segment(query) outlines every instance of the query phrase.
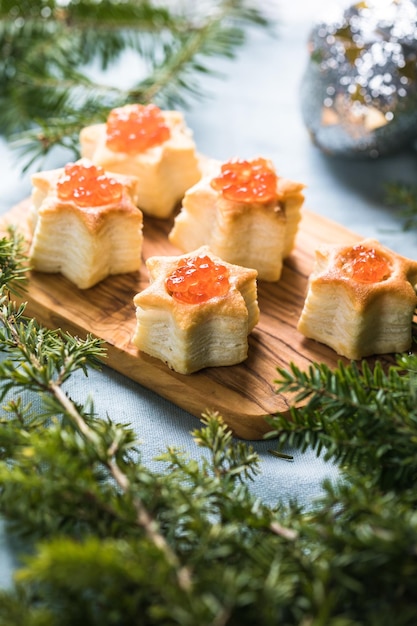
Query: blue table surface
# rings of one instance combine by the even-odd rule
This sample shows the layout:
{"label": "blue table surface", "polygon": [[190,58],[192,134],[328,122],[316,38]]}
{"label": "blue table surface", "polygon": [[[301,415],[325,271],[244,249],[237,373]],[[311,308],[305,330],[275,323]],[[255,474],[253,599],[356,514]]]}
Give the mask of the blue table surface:
{"label": "blue table surface", "polygon": [[[402,219],[394,208],[389,208],[383,204],[383,185],[385,181],[415,181],[417,155],[412,149],[391,157],[372,161],[350,161],[326,157],[311,142],[301,118],[299,100],[299,90],[307,59],[307,40],[308,34],[321,9],[334,2],[294,0],[290,3],[269,2],[280,21],[273,37],[262,30],[250,30],[247,42],[234,60],[216,60],[212,65],[223,72],[224,78],[204,78],[205,99],[193,104],[185,113],[200,152],[224,160],[234,157],[247,158],[266,156],[272,159],[280,175],[306,184],[306,208],[342,224],[364,237],[372,237],[404,256],[417,259],[417,231],[404,232]],[[154,458],[170,444],[179,447],[197,459],[200,453],[189,433],[200,424],[196,418],[134,382],[105,367],[101,372],[91,372],[88,378],[76,374],[67,385],[67,389],[74,399],[81,402],[91,395],[94,399],[97,412],[132,424],[136,429],[141,446],[143,460],[151,466],[155,463]],[[295,457],[292,462],[279,460],[269,454],[272,442],[251,442],[260,455],[262,472],[251,489],[266,502],[272,504],[281,499],[295,497],[307,505],[320,494],[323,478],[337,476],[337,469],[312,454],[288,450]],[[22,175],[16,153],[0,139],[0,213],[5,212],[30,194],[30,174]],[[0,586],[9,586],[17,556],[3,523],[0,527]],[[43,165],[43,169],[62,166],[67,156],[58,151]],[[124,80],[119,68],[106,74],[107,80]],[[132,72],[132,63],[128,63],[128,72]]]}

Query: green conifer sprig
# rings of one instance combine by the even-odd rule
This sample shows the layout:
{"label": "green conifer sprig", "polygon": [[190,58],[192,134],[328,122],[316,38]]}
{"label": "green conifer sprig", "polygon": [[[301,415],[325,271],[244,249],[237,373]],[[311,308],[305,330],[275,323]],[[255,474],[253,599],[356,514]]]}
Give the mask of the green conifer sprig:
{"label": "green conifer sprig", "polygon": [[[27,160],[26,167],[48,154],[54,146],[61,145],[78,153],[78,133],[82,127],[105,119],[110,109],[132,102],[154,102],[162,107],[184,106],[190,98],[201,97],[204,90],[199,79],[211,72],[210,61],[217,56],[232,57],[245,38],[245,25],[252,24],[267,26],[269,22],[250,0],[218,0],[212,3],[209,11],[200,11],[192,2],[182,11],[174,5],[132,0],[121,2],[114,0],[70,0],[64,3],[54,0],[34,2],[6,0],[0,4],[0,132],[16,141],[16,145]],[[125,51],[131,51],[137,57],[141,75],[132,74],[131,84],[127,87],[105,84],[93,79],[92,67],[96,66],[104,70],[118,62]]]}
{"label": "green conifer sprig", "polygon": [[21,294],[24,287],[27,268],[25,264],[26,259],[25,250],[25,243],[22,235],[18,233],[15,229],[10,228],[7,235],[0,239],[0,284],[6,288],[15,295]]}
{"label": "green conifer sprig", "polygon": [[392,182],[385,185],[385,200],[386,204],[399,210],[400,216],[404,221],[404,229],[409,230],[417,227],[417,185],[409,184],[402,182]]}
{"label": "green conifer sprig", "polygon": [[295,404],[300,403],[298,408],[292,408],[290,421],[279,415],[270,419],[274,429],[268,436],[277,436],[281,444],[293,446],[305,450],[309,448],[342,466],[355,467],[357,471],[371,476],[376,485],[385,490],[392,487],[409,489],[417,480],[417,458],[415,444],[415,434],[417,422],[417,356],[413,354],[397,356],[397,363],[386,368],[378,360],[372,369],[365,360],[360,367],[354,362],[346,365],[340,362],[338,367],[333,370],[323,364],[315,364],[305,373],[292,363],[290,370],[279,369],[278,391],[295,393]]}
{"label": "green conifer sprig", "polygon": [[[416,411],[416,358],[403,354],[387,373],[379,363],[372,367],[341,366],[334,371],[314,363],[306,374],[294,367],[288,372],[280,370],[278,384],[299,394],[307,406],[293,411],[293,421],[275,419],[281,443],[296,434],[294,443],[301,448],[326,449],[342,468],[342,481],[324,483],[322,498],[307,508],[278,499],[275,507],[266,506],[252,493],[248,483],[260,471],[259,458],[248,443],[236,442],[218,414],[205,414],[202,426],[192,434],[203,455],[194,460],[180,450],[169,448],[160,457],[161,471],[153,471],[142,463],[137,436],[130,426],[96,414],[92,402],[77,405],[65,392],[65,380],[79,370],[86,372],[102,358],[101,347],[88,338],[85,342],[60,332],[46,331],[24,317],[24,307],[18,308],[8,298],[7,285],[3,285],[2,333],[0,345],[5,352],[7,365],[0,373],[0,387],[16,384],[3,399],[0,420],[0,513],[25,541],[17,545],[22,558],[12,589],[0,591],[0,626],[230,626],[301,626],[414,626],[417,621],[415,582],[417,578],[417,494],[415,488],[417,425]],[[354,439],[360,453],[355,458],[344,453],[348,439]],[[0,241],[0,256],[13,249],[6,238]],[[17,276],[27,265],[16,263]]]}
{"label": "green conifer sprig", "polygon": [[[86,371],[87,364],[91,367],[98,366],[98,359],[104,355],[101,340],[90,336],[82,342],[68,334],[57,330],[51,331],[39,326],[34,319],[26,319],[25,314],[25,305],[16,306],[9,298],[8,291],[3,286],[0,295],[0,302],[2,306],[0,312],[0,342],[3,350],[10,358],[0,363],[0,373],[6,393],[10,387],[17,391],[22,388],[37,391],[45,390],[53,392],[55,387],[63,384],[74,370],[81,369]],[[20,367],[16,368],[14,363],[19,363]]]}

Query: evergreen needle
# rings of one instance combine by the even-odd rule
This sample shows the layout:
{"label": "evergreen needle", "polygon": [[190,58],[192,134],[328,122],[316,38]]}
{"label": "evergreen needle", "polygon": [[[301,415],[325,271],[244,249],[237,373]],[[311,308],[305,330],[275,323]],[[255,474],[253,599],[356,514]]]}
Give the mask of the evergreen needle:
{"label": "evergreen needle", "polygon": [[269,453],[278,458],[286,460],[293,460],[294,457],[293,456],[282,452],[277,450],[268,450]]}

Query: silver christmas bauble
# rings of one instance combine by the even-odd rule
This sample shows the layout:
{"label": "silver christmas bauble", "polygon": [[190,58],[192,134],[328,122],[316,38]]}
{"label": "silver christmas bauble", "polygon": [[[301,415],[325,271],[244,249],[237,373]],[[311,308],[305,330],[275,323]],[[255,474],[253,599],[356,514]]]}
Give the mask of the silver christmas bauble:
{"label": "silver christmas bauble", "polygon": [[315,144],[327,153],[341,156],[374,158],[395,152],[414,143],[417,135],[417,4],[410,0],[377,0],[373,2],[358,2],[350,6],[334,21],[315,24],[309,38],[309,56],[308,63],[301,85],[301,100],[302,116]]}

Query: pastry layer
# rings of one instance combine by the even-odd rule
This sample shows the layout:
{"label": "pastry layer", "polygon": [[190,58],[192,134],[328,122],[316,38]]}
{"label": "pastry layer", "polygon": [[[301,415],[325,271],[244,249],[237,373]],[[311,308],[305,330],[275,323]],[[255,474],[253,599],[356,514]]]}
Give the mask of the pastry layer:
{"label": "pastry layer", "polygon": [[351,247],[324,246],[316,251],[316,259],[314,268],[310,278],[306,300],[298,324],[298,330],[306,336],[329,346],[340,355],[354,360],[373,355],[400,352],[410,349],[412,341],[412,322],[417,302],[416,290],[417,284],[417,261],[412,261],[394,253],[371,239],[366,239],[360,245],[363,249],[375,251],[386,261],[388,269],[387,276],[380,280],[367,282],[356,280],[345,273],[340,260],[350,251]]}
{"label": "pastry layer", "polygon": [[282,272],[283,261],[293,249],[304,200],[303,185],[278,177],[277,184],[277,201],[263,203],[259,202],[253,203],[237,202],[225,199],[220,191],[215,190],[210,183],[213,177],[219,172],[221,164],[213,161],[209,173],[185,193],[180,212],[175,219],[174,225],[169,235],[170,242],[181,250],[187,252],[203,245],[208,245],[213,252],[227,262],[256,269],[260,280],[271,281],[278,281]]}
{"label": "pastry layer", "polygon": [[[241,362],[247,358],[248,348],[247,337],[259,320],[259,310],[257,300],[256,271],[231,265],[214,256],[207,247],[202,247],[190,254],[179,257],[151,257],[147,262],[150,279],[150,286],[136,295],[134,299],[137,322],[133,343],[142,351],[165,362],[169,367],[182,374],[190,374],[205,367],[229,365]],[[204,254],[225,266],[229,272],[230,289],[225,296],[214,297],[205,302],[195,304],[181,303],[168,293],[165,284],[166,278],[177,268],[180,259]]]}
{"label": "pastry layer", "polygon": [[201,176],[200,165],[191,130],[186,126],[182,113],[175,111],[162,111],[163,116],[171,132],[171,137],[160,145],[155,146],[139,153],[131,154],[110,150],[106,144],[106,124],[97,124],[82,129],[80,136],[81,154],[107,171],[138,177],[138,193],[137,204],[144,213],[159,218],[166,218],[171,215],[176,205],[180,202],[186,191],[199,180]]}
{"label": "pastry layer", "polygon": [[122,198],[118,203],[94,207],[79,207],[75,201],[61,201],[57,194],[57,183],[64,171],[59,169],[33,175],[33,189],[30,216],[30,223],[33,235],[29,253],[31,265],[34,270],[50,273],[60,273],[81,289],[86,289],[110,275],[140,270],[143,238],[142,229],[142,212],[135,206],[136,190],[135,178],[120,176],[116,179],[123,184]]}

